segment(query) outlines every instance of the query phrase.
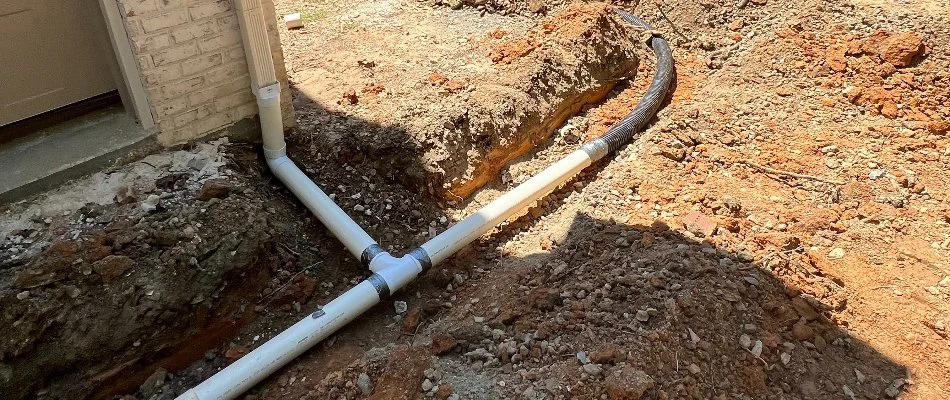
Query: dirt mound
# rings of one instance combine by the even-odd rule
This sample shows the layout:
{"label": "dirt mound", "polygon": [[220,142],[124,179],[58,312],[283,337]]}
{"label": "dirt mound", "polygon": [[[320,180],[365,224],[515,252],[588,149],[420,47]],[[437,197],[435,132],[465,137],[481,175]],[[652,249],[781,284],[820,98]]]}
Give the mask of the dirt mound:
{"label": "dirt mound", "polygon": [[[370,59],[370,54],[348,49],[343,57],[359,59],[360,72],[347,69],[325,73],[333,78],[308,78],[296,84],[307,100],[319,103],[328,119],[337,112],[354,115],[349,120],[320,125],[321,129],[330,126],[335,150],[345,162],[367,163],[377,170],[388,171],[395,179],[445,200],[459,201],[495,177],[506,162],[523,154],[549,137],[558,126],[586,105],[600,101],[621,80],[632,76],[636,72],[639,44],[630,39],[638,35],[631,27],[614,16],[604,4],[581,4],[565,8],[519,33],[517,25],[486,26],[453,40],[467,41],[465,54],[440,54],[443,50],[422,48],[414,42],[398,48],[400,57],[425,64],[438,53],[441,64],[464,57],[464,63],[451,69],[447,67],[417,75],[394,70],[398,61]],[[355,101],[356,87],[374,87],[385,86],[384,91],[366,92]],[[355,84],[341,85],[345,74],[368,76]],[[342,102],[337,90],[351,94]],[[313,103],[299,101],[300,106],[311,108]],[[367,48],[374,55],[380,54],[377,48]]]}
{"label": "dirt mound", "polygon": [[[438,363],[463,365],[461,375],[448,374],[438,384],[451,384],[463,398],[492,398],[484,393],[467,391],[463,382],[468,371],[501,369],[496,379],[531,394],[543,391],[581,396],[617,398],[647,393],[643,398],[715,398],[717,393],[742,393],[753,398],[776,397],[784,391],[800,393],[809,398],[820,397],[823,374],[853,374],[852,365],[859,364],[864,374],[882,377],[880,381],[861,387],[862,393],[882,393],[894,379],[905,376],[901,368],[876,361],[867,348],[834,326],[825,315],[836,306],[784,285],[762,273],[739,252],[734,253],[675,233],[662,223],[649,226],[596,221],[578,213],[565,232],[542,232],[558,237],[550,253],[525,257],[515,248],[507,258],[505,270],[483,276],[488,285],[519,289],[525,296],[517,299],[463,289],[454,296],[479,299],[460,315],[440,321],[431,328],[464,340],[456,352],[440,359]],[[794,377],[787,373],[792,370],[825,371]],[[790,267],[772,267],[775,272]]]}
{"label": "dirt mound", "polygon": [[[493,45],[489,56],[497,63],[506,64],[498,68],[492,79],[477,83],[468,103],[461,106],[467,110],[465,117],[446,132],[445,147],[434,152],[445,159],[439,161],[443,192],[435,192],[447,199],[463,199],[489,181],[495,178],[506,163],[526,153],[550,137],[559,126],[585,106],[602,100],[621,79],[632,76],[636,70],[636,44],[629,39],[636,33],[621,22],[602,3],[568,8],[542,21],[541,26],[528,32],[525,38],[508,39]],[[467,159],[463,162],[450,155],[468,153]],[[477,142],[465,140],[473,136]]]}

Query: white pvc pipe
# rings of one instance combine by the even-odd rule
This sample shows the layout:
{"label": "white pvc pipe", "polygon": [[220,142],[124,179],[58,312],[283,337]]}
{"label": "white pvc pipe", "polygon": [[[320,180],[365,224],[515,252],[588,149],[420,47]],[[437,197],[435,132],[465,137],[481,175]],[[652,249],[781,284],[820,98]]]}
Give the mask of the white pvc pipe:
{"label": "white pvc pipe", "polygon": [[525,182],[483,207],[475,213],[459,222],[421,246],[427,253],[433,265],[438,264],[453,254],[534,201],[544,196],[591,164],[591,157],[584,150],[577,150],[539,173]]}
{"label": "white pvc pipe", "polygon": [[275,159],[267,160],[272,171],[308,209],[312,211],[318,218],[346,247],[355,258],[359,260],[363,251],[376,242],[309,178],[285,155]]}
{"label": "white pvc pipe", "polygon": [[280,87],[278,83],[259,89],[257,95],[265,156],[272,171],[295,195],[298,199],[314,213],[318,218],[346,247],[359,260],[362,252],[368,247],[377,243],[286,156],[286,147],[283,134],[283,126],[279,102],[280,96]]}
{"label": "white pvc pipe", "polygon": [[180,396],[176,400],[196,400],[233,399],[249,389],[290,361],[357,317],[377,303],[380,299],[375,288],[368,282],[364,281],[346,292],[314,313],[306,317],[259,347]]}
{"label": "white pvc pipe", "polygon": [[[383,295],[399,290],[416,278],[423,270],[418,260],[408,255],[398,259],[384,252],[372,260],[374,276],[349,290],[326,305],[321,309],[300,321],[240,359],[180,396],[176,400],[227,400],[235,398],[378,303]],[[591,164],[591,157],[582,150],[577,150],[423,245],[433,265],[437,264],[535,200],[547,194]],[[372,241],[359,227],[284,155],[267,161],[276,174],[315,213],[328,228],[332,229],[351,250]],[[355,226],[355,229],[335,228],[336,224],[345,227]]]}
{"label": "white pvc pipe", "polygon": [[385,293],[398,290],[416,278],[422,269],[417,261],[408,256],[397,259],[388,256],[389,267],[367,280],[360,283],[312,314],[306,317],[246,355],[180,396],[176,400],[197,400],[232,399],[243,393],[298,356],[365,312],[381,300],[380,285],[387,281]]}

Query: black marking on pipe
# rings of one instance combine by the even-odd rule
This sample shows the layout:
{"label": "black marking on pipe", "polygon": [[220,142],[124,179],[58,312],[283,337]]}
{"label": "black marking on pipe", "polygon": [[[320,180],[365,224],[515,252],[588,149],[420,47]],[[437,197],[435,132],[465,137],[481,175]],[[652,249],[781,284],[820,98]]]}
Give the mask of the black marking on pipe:
{"label": "black marking on pipe", "polygon": [[361,262],[363,265],[368,267],[372,261],[375,257],[386,252],[382,247],[377,244],[374,244],[367,247],[361,254]]}
{"label": "black marking on pipe", "polygon": [[321,306],[318,306],[317,308],[312,315],[311,315],[313,319],[316,319],[325,315],[326,314],[323,310]]}
{"label": "black marking on pipe", "polygon": [[426,251],[422,247],[417,247],[408,254],[419,262],[422,268],[422,272],[425,272],[432,268],[432,263],[430,258]]}
{"label": "black marking on pipe", "polygon": [[390,289],[388,284],[382,276],[377,273],[375,273],[366,279],[374,287],[378,294],[380,301],[390,296]]}

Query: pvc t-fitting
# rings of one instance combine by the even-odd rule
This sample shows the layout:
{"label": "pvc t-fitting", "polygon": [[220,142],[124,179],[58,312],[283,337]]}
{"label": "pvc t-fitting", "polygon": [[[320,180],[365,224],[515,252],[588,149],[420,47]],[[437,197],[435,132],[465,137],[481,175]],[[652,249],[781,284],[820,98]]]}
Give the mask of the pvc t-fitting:
{"label": "pvc t-fitting", "polygon": [[370,269],[375,272],[368,280],[376,289],[380,299],[387,297],[392,293],[402,288],[417,277],[423,270],[422,265],[415,258],[410,255],[406,255],[400,258],[396,258],[388,253],[384,253],[376,256],[370,264]]}

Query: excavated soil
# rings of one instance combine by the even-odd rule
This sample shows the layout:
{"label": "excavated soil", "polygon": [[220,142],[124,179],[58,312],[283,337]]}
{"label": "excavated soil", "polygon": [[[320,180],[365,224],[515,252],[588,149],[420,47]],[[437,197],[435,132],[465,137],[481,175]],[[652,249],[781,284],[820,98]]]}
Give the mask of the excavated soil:
{"label": "excavated soil", "polygon": [[[676,61],[676,86],[664,108],[638,142],[582,174],[441,265],[251,390],[246,399],[575,399],[950,399],[950,180],[950,49],[950,10],[938,1],[674,1],[625,3],[671,41]],[[214,143],[154,156],[2,209],[0,256],[0,391],[12,398],[81,398],[172,399],[369,275],[265,169],[254,147]],[[599,3],[530,1],[279,0],[277,13],[303,12],[306,28],[281,31],[300,126],[290,134],[290,152],[304,169],[385,247],[398,254],[423,242],[607,129],[635,105],[653,74],[653,55]]]}
{"label": "excavated soil", "polygon": [[[621,21],[603,4],[586,5],[565,10],[538,22],[522,19],[508,20],[497,16],[481,19],[475,12],[450,13],[426,9],[414,10],[419,19],[410,25],[390,21],[389,14],[411,12],[412,5],[378,1],[343,11],[340,20],[360,24],[343,37],[319,45],[322,51],[311,51],[315,42],[326,38],[310,38],[307,30],[289,33],[308,45],[289,49],[295,82],[297,108],[318,110],[312,118],[306,118],[301,130],[307,134],[321,133],[313,139],[395,176],[406,186],[451,201],[461,201],[496,176],[506,163],[544,142],[565,120],[587,105],[599,102],[623,79],[634,74],[637,66],[636,43],[628,39],[638,34]],[[334,115],[363,119],[365,124],[337,124]],[[457,31],[446,34],[449,25]]]}

